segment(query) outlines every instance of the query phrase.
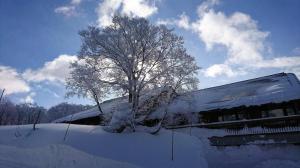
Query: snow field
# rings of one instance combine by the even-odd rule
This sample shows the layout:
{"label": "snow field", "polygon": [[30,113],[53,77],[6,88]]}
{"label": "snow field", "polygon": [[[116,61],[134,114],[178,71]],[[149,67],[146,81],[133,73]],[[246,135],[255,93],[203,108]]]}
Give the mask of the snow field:
{"label": "snow field", "polygon": [[44,167],[68,167],[72,168],[83,167],[101,167],[108,168],[106,167],[117,168],[122,167],[166,168],[170,167],[175,168],[187,167],[192,168],[206,168],[207,164],[202,151],[201,143],[197,138],[180,133],[175,133],[174,150],[174,161],[171,160],[171,131],[163,130],[156,135],[152,135],[144,132],[128,133],[119,134],[106,132],[99,126],[89,126],[71,125],[65,142],[63,141],[67,124],[39,124],[36,131],[32,131],[32,125],[16,126],[6,126],[0,127],[0,168],[13,167],[23,167],[27,168]]}

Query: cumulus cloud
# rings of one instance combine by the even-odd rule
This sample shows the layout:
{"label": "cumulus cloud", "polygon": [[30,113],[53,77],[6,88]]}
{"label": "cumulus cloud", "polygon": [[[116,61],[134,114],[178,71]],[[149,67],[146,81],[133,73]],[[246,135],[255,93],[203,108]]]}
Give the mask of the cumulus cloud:
{"label": "cumulus cloud", "polygon": [[265,48],[264,41],[269,33],[258,30],[256,23],[250,16],[239,12],[234,13],[230,16],[226,16],[223,12],[216,12],[211,10],[206,13],[197,21],[192,24],[193,30],[197,33],[199,37],[206,45],[207,50],[211,50],[215,45],[222,45],[226,47],[228,52],[227,54],[228,58],[227,62],[235,64],[246,64],[244,65],[252,64],[259,61],[263,60],[262,53]]}
{"label": "cumulus cloud", "polygon": [[205,13],[210,11],[214,6],[219,4],[221,2],[218,0],[205,0],[207,1],[203,1],[199,7],[198,5],[198,9],[197,11],[199,16],[201,16],[205,14]]}
{"label": "cumulus cloud", "polygon": [[98,18],[97,22],[99,27],[104,27],[110,25],[112,22],[112,18],[114,14],[118,13],[129,16],[130,17],[145,17],[145,18],[150,16],[157,12],[158,9],[155,5],[154,1],[148,0],[103,0],[103,1],[99,3],[99,5],[97,9]]}
{"label": "cumulus cloud", "polygon": [[69,4],[55,8],[54,11],[56,13],[61,14],[67,17],[69,17],[77,15],[77,8],[80,4],[82,0],[71,0],[71,2]]}
{"label": "cumulus cloud", "polygon": [[[279,69],[290,68],[300,66],[300,56],[284,56],[267,59],[263,56],[271,50],[272,50],[266,43],[266,39],[269,35],[269,32],[260,30],[258,24],[250,15],[240,12],[234,12],[233,14],[227,15],[223,12],[214,10],[214,6],[219,4],[219,0],[206,0],[198,8],[198,19],[192,22],[190,22],[189,17],[183,14],[177,19],[171,19],[159,20],[158,24],[164,24],[175,25],[181,28],[192,31],[197,34],[199,38],[205,44],[207,51],[211,51],[217,46],[225,46],[227,51],[226,58],[223,64],[216,64],[212,65],[203,71],[206,76],[215,77],[221,75],[225,75],[229,77],[245,74],[245,71],[240,71],[240,69],[249,69],[247,70],[266,68],[281,68]],[[297,48],[293,51],[297,55]]]}
{"label": "cumulus cloud", "polygon": [[70,71],[69,67],[71,62],[73,62],[77,60],[77,58],[76,56],[66,55],[60,55],[52,61],[47,62],[40,68],[35,70],[29,69],[28,69],[22,74],[23,78],[29,81],[34,82],[48,81],[55,82],[59,82],[63,83],[65,82],[65,78],[69,76]]}
{"label": "cumulus cloud", "polygon": [[35,102],[33,97],[37,95],[36,94],[35,92],[32,92],[25,97],[26,98],[21,98],[20,101],[22,103],[28,103],[33,104]]}
{"label": "cumulus cloud", "polygon": [[202,71],[206,77],[213,77],[213,78],[215,77],[224,75],[229,77],[233,77],[237,76],[241,74],[246,74],[246,72],[244,70],[240,69],[234,69],[226,64],[215,64],[211,66],[206,69],[205,69]]}
{"label": "cumulus cloud", "polygon": [[23,80],[19,73],[13,68],[6,66],[0,66],[0,89],[6,89],[5,93],[7,94],[20,93],[24,92],[28,92],[30,91],[30,87],[25,80]]}
{"label": "cumulus cloud", "polygon": [[293,56],[287,57],[288,56],[284,57],[280,57],[272,59],[267,60],[263,60],[260,62],[258,62],[255,64],[253,66],[261,68],[282,68],[291,67],[295,67],[299,66],[300,68],[300,56]]}
{"label": "cumulus cloud", "polygon": [[180,16],[179,14],[179,19],[158,19],[158,21],[156,23],[159,25],[175,25],[179,27],[180,28],[186,29],[186,30],[190,29],[191,25],[190,27],[190,21],[188,16],[184,13],[183,12]]}

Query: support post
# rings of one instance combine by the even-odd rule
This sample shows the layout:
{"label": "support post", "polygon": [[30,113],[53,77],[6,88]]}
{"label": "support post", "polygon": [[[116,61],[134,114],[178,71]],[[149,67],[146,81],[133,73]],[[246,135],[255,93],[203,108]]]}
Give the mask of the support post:
{"label": "support post", "polygon": [[65,142],[69,129],[70,125],[72,121],[74,113],[73,115],[72,113],[71,119],[68,124],[68,126],[64,136],[64,139],[63,139]]}
{"label": "support post", "polygon": [[0,97],[0,103],[4,94],[5,90],[5,89],[3,89]]}
{"label": "support post", "polygon": [[36,125],[38,121],[40,116],[41,110],[39,110],[38,114],[35,121],[33,125],[33,130],[36,130]]}
{"label": "support post", "polygon": [[172,128],[172,142],[171,155],[171,159],[173,162],[174,158],[174,128]]}

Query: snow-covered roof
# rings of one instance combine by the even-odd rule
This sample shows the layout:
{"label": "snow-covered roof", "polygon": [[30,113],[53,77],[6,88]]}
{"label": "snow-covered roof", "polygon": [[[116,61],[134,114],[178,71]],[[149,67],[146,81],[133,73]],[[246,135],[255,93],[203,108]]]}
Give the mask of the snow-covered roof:
{"label": "snow-covered roof", "polygon": [[[246,105],[244,106],[258,105],[270,103],[275,103],[298,99],[300,99],[300,82],[294,74],[290,73],[281,73],[257,78],[239,82],[224,85],[185,93],[179,95],[168,105],[168,113],[181,113],[200,112],[218,109],[226,109]],[[123,108],[128,108],[127,97],[123,97],[103,102],[101,106],[104,112],[112,112],[117,111]],[[72,116],[68,116],[57,120],[54,122],[60,122],[81,119],[99,115],[99,112],[97,108],[93,108],[76,114]],[[162,115],[165,108],[161,107],[156,110],[151,116],[153,117]],[[151,94],[157,94],[157,92],[151,92]]]}
{"label": "snow-covered roof", "polygon": [[[126,96],[122,97],[108,100],[101,103],[101,108],[104,113],[113,113],[117,111],[119,112],[122,111],[122,112],[127,111],[129,110],[128,97]],[[52,122],[57,123],[59,123],[67,121],[72,121],[81,119],[86,118],[92,117],[100,115],[100,113],[97,107],[95,107],[81,112],[58,119]],[[152,96],[158,95],[160,93],[170,88],[168,87],[161,87],[163,88],[159,88],[152,90],[150,91],[152,92],[143,93],[140,97],[140,103],[141,103],[148,99]]]}
{"label": "snow-covered roof", "polygon": [[[74,115],[69,115],[65,117],[58,119],[52,122],[58,123],[68,121],[72,121],[81,119],[86,118],[92,117],[100,115],[100,113],[97,107],[95,107],[78,113],[72,114]],[[127,104],[127,97],[119,97],[121,98],[117,98],[105,101],[100,105],[103,112],[107,113],[116,111],[118,107],[118,109],[125,104]]]}
{"label": "snow-covered roof", "polygon": [[192,112],[199,112],[212,110],[217,109],[227,109],[240,106],[262,105],[262,104],[283,102],[296,99],[300,99],[300,82],[294,74],[290,73],[281,73],[248,80],[224,85],[200,90],[183,94],[175,98],[169,106],[168,109],[169,112],[177,113]]}

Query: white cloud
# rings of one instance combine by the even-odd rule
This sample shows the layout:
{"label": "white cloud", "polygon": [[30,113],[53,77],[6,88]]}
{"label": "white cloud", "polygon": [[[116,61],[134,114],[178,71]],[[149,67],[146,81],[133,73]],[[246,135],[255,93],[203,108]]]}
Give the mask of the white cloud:
{"label": "white cloud", "polygon": [[150,16],[157,12],[157,7],[156,7],[154,2],[150,0],[103,0],[99,5],[97,9],[98,18],[97,22],[99,27],[104,27],[110,25],[112,22],[112,18],[114,14],[119,13],[126,15],[130,17],[145,17],[145,18]]}
{"label": "white cloud", "polygon": [[77,58],[76,56],[66,55],[60,55],[52,61],[46,62],[43,67],[36,70],[28,69],[22,74],[23,78],[29,81],[36,82],[46,81],[59,82],[63,83],[65,82],[65,78],[69,75],[70,71],[69,67],[71,62],[73,62],[77,60]]}
{"label": "white cloud", "polygon": [[33,97],[37,94],[34,92],[32,92],[25,97],[26,98],[22,98],[21,97],[20,102],[24,103],[28,103],[33,104],[35,102]]}
{"label": "white cloud", "polygon": [[25,92],[29,92],[30,91],[30,87],[22,78],[15,69],[12,68],[7,66],[0,66],[0,89],[6,88],[4,89],[6,89],[5,93],[8,94]]}
{"label": "white cloud", "polygon": [[292,57],[280,57],[268,60],[264,60],[253,65],[254,66],[260,68],[280,68],[291,67],[295,67],[299,66],[300,68],[300,56],[294,56]]}
{"label": "white cloud", "polygon": [[112,18],[117,9],[120,8],[122,1],[123,0],[103,0],[103,2],[99,3],[99,5],[97,9],[98,19],[98,23],[99,27],[103,27],[108,26],[112,23]]}
{"label": "white cloud", "polygon": [[292,52],[294,54],[299,54],[300,56],[300,47],[297,47],[293,49]]}
{"label": "white cloud", "polygon": [[78,5],[83,1],[81,0],[71,0],[70,4],[71,3],[73,5]]}
{"label": "white cloud", "polygon": [[55,8],[54,12],[60,14],[65,15],[63,16],[69,17],[77,15],[77,10],[76,10],[78,6],[79,6],[82,1],[83,0],[71,0],[70,4],[62,6]]}
{"label": "white cloud", "polygon": [[200,6],[199,6],[197,11],[199,16],[201,16],[205,14],[207,12],[211,10],[214,6],[219,4],[221,2],[218,0],[207,0],[203,2],[202,2]]}
{"label": "white cloud", "polygon": [[300,66],[296,67],[291,67],[284,69],[285,72],[294,73],[298,78],[299,80],[300,78]]}
{"label": "white cloud", "polygon": [[179,19],[158,19],[157,24],[160,25],[175,25],[179,27],[180,28],[186,29],[187,30],[191,28],[190,21],[189,22],[189,18],[185,13],[181,13],[183,14],[179,15]]}
{"label": "white cloud", "polygon": [[229,77],[233,77],[237,76],[241,74],[245,74],[246,72],[240,69],[235,69],[237,70],[232,69],[232,67],[231,67],[226,64],[215,64],[211,66],[206,69],[205,69],[202,71],[206,77],[215,77],[223,75],[225,75]]}
{"label": "white cloud", "polygon": [[122,13],[128,16],[135,17],[148,17],[153,14],[157,12],[157,8],[154,3],[152,3],[148,0],[123,0],[123,7],[121,13]]}
{"label": "white cloud", "polygon": [[264,40],[268,36],[269,32],[263,32],[258,30],[256,23],[250,16],[242,13],[237,12],[230,16],[226,16],[223,12],[215,12],[213,9],[203,14],[203,15],[200,19],[192,24],[193,30],[197,33],[199,37],[206,45],[207,50],[211,50],[216,45],[222,45],[226,47],[228,52],[227,54],[228,58],[226,62],[234,64],[241,64],[246,65],[253,64],[259,61],[263,60],[262,53],[265,49]]}
{"label": "white cloud", "polygon": [[61,14],[68,17],[76,15],[76,11],[75,8],[76,10],[75,6],[59,6],[61,7],[57,7],[54,11],[55,11],[55,13]]}
{"label": "white cloud", "polygon": [[[219,0],[209,0],[203,2],[198,8],[198,19],[193,22],[190,21],[188,17],[184,14],[179,17],[179,19],[172,19],[160,20],[158,24],[171,24],[187,30],[191,30],[198,35],[199,38],[205,43],[207,51],[213,50],[218,45],[226,47],[227,53],[223,64],[214,64],[204,70],[206,76],[215,77],[221,75],[226,75],[229,77],[244,74],[245,71],[240,71],[240,69],[246,69],[251,70],[265,68],[277,68],[282,69],[300,66],[300,56],[283,56],[270,59],[266,59],[263,55],[273,50],[266,44],[266,39],[270,33],[266,31],[261,31],[256,21],[251,18],[251,16],[240,12],[236,12],[230,15],[226,15],[224,12],[216,11],[212,8],[219,3]],[[297,51],[297,47],[293,52],[297,55]]]}

